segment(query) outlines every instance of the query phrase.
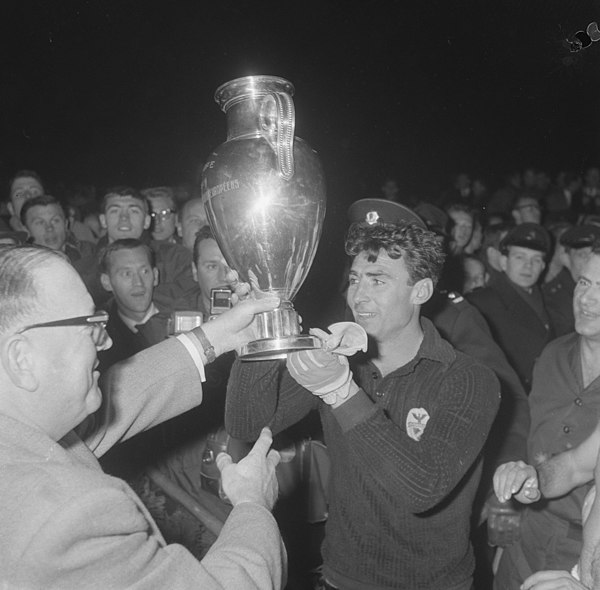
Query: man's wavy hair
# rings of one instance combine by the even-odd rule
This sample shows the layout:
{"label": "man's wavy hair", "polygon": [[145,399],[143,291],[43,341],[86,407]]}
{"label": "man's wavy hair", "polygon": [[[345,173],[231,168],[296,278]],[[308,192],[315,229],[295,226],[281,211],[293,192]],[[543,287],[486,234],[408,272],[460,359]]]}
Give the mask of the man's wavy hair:
{"label": "man's wavy hair", "polygon": [[345,243],[345,250],[347,255],[354,257],[363,252],[367,253],[367,260],[374,263],[382,249],[393,259],[403,258],[409,276],[410,286],[421,280],[429,277],[435,286],[439,279],[444,264],[445,256],[441,239],[437,235],[414,224],[401,225],[387,224],[381,224],[369,225],[363,222],[359,222],[350,226]]}
{"label": "man's wavy hair", "polygon": [[31,319],[41,312],[43,305],[41,300],[43,296],[39,291],[34,271],[47,265],[52,261],[59,260],[66,264],[63,257],[52,250],[41,246],[29,245],[5,245],[0,247],[0,333],[6,333],[32,323]]}

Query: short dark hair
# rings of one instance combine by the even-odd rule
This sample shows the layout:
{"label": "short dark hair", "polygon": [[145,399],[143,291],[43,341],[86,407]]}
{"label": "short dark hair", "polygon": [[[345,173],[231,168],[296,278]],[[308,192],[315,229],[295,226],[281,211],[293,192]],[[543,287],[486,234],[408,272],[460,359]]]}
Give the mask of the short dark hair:
{"label": "short dark hair", "polygon": [[119,239],[109,244],[100,251],[99,260],[99,267],[100,273],[104,273],[109,274],[111,264],[110,260],[111,256],[114,252],[125,250],[133,250],[138,248],[142,248],[145,251],[152,268],[155,268],[156,264],[156,259],[155,254],[151,247],[141,240],[132,238],[122,238],[124,239]]}
{"label": "short dark hair", "polygon": [[368,262],[375,262],[382,248],[393,259],[403,258],[409,277],[412,286],[421,279],[430,278],[435,286],[439,279],[444,264],[445,256],[443,249],[442,239],[433,232],[419,227],[413,224],[400,225],[388,224],[379,224],[371,225],[361,222],[350,225],[344,248],[349,256],[354,257],[363,252],[367,253]]}
{"label": "short dark hair", "polygon": [[44,185],[41,177],[36,171],[27,169],[23,169],[16,172],[10,179],[8,183],[8,187],[9,195],[13,184],[16,179],[20,178],[32,178],[39,182],[43,189]]}
{"label": "short dark hair", "polygon": [[24,203],[20,212],[20,219],[21,223],[25,226],[26,224],[27,212],[32,208],[36,206],[47,206],[54,205],[58,206],[64,217],[66,218],[65,212],[60,202],[54,197],[50,195],[41,195],[28,200]]}
{"label": "short dark hair", "polygon": [[29,245],[8,245],[0,246],[0,332],[5,333],[30,323],[33,315],[41,311],[42,305],[40,299],[34,270],[47,266],[49,261],[59,261],[68,264],[61,255],[45,247],[27,244]]}
{"label": "short dark hair", "polygon": [[216,241],[214,233],[209,225],[205,225],[200,228],[196,234],[193,249],[193,260],[195,264],[198,257],[198,249],[201,242],[207,239],[212,239]]}
{"label": "short dark hair", "polygon": [[148,215],[149,209],[148,202],[142,194],[136,189],[132,187],[123,185],[121,186],[116,186],[108,189],[102,198],[101,211],[105,215],[109,197],[115,196],[126,197],[131,197],[137,200],[142,204],[144,212]]}

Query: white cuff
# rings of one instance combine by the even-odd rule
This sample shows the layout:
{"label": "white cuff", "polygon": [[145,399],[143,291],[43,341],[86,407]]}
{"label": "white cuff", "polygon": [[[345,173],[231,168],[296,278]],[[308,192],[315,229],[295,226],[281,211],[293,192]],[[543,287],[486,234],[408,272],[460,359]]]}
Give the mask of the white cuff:
{"label": "white cuff", "polygon": [[205,370],[203,361],[202,356],[195,343],[189,335],[185,333],[181,333],[175,337],[183,344],[190,355],[198,370],[201,380],[201,382],[205,382],[206,380]]}

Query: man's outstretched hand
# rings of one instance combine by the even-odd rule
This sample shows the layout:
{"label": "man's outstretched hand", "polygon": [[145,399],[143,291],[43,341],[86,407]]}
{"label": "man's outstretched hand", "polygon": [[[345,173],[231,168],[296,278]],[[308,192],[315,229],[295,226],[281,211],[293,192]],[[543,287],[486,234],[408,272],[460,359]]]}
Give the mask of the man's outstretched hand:
{"label": "man's outstretched hand", "polygon": [[261,430],[260,436],[247,456],[236,464],[232,460],[231,456],[226,453],[220,453],[216,459],[217,468],[221,471],[223,491],[234,506],[243,502],[252,502],[261,504],[271,511],[278,496],[278,484],[275,469],[280,460],[279,452],[270,448],[272,443],[272,435],[270,429],[266,427]]}

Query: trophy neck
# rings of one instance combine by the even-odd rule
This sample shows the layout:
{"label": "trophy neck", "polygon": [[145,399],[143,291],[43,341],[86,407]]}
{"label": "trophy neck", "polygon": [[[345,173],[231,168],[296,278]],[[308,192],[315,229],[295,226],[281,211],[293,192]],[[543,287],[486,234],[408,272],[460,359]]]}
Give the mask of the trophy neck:
{"label": "trophy neck", "polygon": [[261,111],[262,97],[258,97],[252,98],[248,97],[230,106],[226,113],[227,121],[227,140],[235,139],[256,138],[262,136],[260,124],[260,115]]}

